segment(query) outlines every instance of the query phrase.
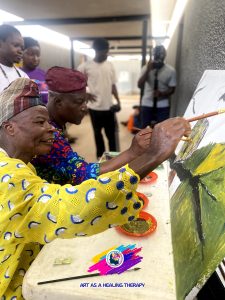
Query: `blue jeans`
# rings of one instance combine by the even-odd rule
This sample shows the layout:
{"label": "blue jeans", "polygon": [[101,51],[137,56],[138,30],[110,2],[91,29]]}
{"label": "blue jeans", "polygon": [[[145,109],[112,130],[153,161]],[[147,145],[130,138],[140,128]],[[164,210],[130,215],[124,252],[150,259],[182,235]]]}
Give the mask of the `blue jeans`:
{"label": "blue jeans", "polygon": [[142,106],[141,109],[141,128],[145,128],[146,126],[151,125],[152,122],[154,122],[158,123],[163,121],[169,118],[170,109],[169,107],[161,108],[156,108],[156,113],[154,117],[153,113],[153,109],[152,107]]}

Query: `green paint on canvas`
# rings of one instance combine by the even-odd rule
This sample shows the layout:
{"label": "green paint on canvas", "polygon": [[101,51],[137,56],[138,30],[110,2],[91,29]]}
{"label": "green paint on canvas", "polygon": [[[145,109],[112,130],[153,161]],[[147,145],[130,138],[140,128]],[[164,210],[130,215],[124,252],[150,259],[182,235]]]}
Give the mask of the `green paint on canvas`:
{"label": "green paint on canvas", "polygon": [[[172,236],[177,292],[177,300],[184,299],[194,286],[202,286],[207,279],[214,271],[225,255],[225,188],[225,144],[212,144],[197,150],[192,153],[191,157],[183,161],[180,165],[176,167],[180,176],[184,175],[179,186],[171,199],[171,216]],[[199,204],[195,204],[199,201]]]}

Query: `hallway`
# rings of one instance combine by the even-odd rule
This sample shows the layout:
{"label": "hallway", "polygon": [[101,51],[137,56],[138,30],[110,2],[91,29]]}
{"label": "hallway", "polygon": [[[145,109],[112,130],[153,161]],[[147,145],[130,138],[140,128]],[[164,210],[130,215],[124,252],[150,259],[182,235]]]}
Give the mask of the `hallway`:
{"label": "hallway", "polygon": [[[73,150],[77,152],[80,156],[84,157],[87,162],[92,162],[96,161],[96,153],[95,155],[96,150],[94,141],[94,137],[89,115],[87,115],[82,121],[81,125],[71,125],[68,130],[69,135],[77,138],[76,142],[72,146]],[[117,117],[119,125],[119,131],[120,147],[121,151],[122,151],[128,148],[131,142],[133,135],[128,131],[126,127],[120,124],[121,121],[126,121],[132,112],[132,105],[139,105],[139,95],[128,95],[124,96],[121,96],[121,103],[122,109],[118,114],[117,112]],[[105,145],[107,145],[107,141],[105,139]]]}

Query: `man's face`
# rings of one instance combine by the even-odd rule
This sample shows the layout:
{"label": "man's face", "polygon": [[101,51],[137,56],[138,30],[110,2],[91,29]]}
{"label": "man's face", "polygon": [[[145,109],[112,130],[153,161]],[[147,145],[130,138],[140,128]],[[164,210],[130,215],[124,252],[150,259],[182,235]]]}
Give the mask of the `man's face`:
{"label": "man's face", "polygon": [[164,47],[160,46],[156,46],[153,51],[154,61],[157,62],[163,62],[166,56],[166,52]]}
{"label": "man's face", "polygon": [[60,103],[60,107],[58,107],[58,111],[60,112],[61,117],[65,122],[69,122],[73,124],[79,125],[81,122],[83,118],[87,113],[87,96],[86,92],[81,92],[83,93],[69,94],[60,94],[60,99],[61,99]]}
{"label": "man's face", "polygon": [[12,122],[15,129],[15,133],[16,145],[18,145],[19,151],[26,153],[32,157],[36,155],[47,154],[50,150],[52,146],[54,140],[54,136],[53,134],[55,130],[53,126],[49,124],[49,116],[46,107],[42,106],[34,106],[22,112],[13,118],[9,121]]}
{"label": "man's face", "polygon": [[7,66],[11,66],[15,63],[19,63],[21,61],[23,53],[24,43],[23,39],[21,35],[16,33],[12,33],[5,41],[0,41],[0,56],[4,62]]}
{"label": "man's face", "polygon": [[39,65],[40,61],[40,48],[38,46],[35,46],[28,48],[24,51],[23,56],[23,66],[28,69],[30,70],[34,70]]}
{"label": "man's face", "polygon": [[108,49],[104,50],[96,50],[95,60],[98,62],[103,62],[107,60],[108,54]]}

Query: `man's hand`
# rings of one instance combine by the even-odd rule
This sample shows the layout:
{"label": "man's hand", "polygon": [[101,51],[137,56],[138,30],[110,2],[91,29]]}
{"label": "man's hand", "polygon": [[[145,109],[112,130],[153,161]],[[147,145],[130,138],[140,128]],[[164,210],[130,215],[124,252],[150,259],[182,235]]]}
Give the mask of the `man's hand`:
{"label": "man's hand", "polygon": [[114,105],[113,104],[110,108],[110,111],[116,113],[114,112],[119,112],[121,109],[121,107],[119,103]]}
{"label": "man's hand", "polygon": [[172,95],[175,91],[175,87],[168,87],[168,89],[162,92],[163,91],[155,90],[153,96],[157,98],[159,99],[157,100],[160,100],[168,97]]}
{"label": "man's hand", "polygon": [[86,101],[88,102],[92,102],[90,103],[96,102],[96,96],[90,93],[86,93]]}
{"label": "man's hand", "polygon": [[148,127],[144,129],[143,129],[137,133],[134,137],[132,141],[132,143],[129,150],[133,152],[135,156],[138,156],[144,153],[149,147],[151,138],[152,130],[149,126],[149,129]]}
{"label": "man's hand", "polygon": [[154,62],[151,60],[150,59],[147,65],[147,70],[148,72],[154,69]]}
{"label": "man's hand", "polygon": [[158,98],[162,96],[162,93],[158,90],[154,90],[153,94],[154,98]]}
{"label": "man's hand", "polygon": [[182,137],[183,136],[187,136],[191,133],[191,128],[189,122],[185,120],[186,119],[179,117],[174,118],[168,119],[163,122],[159,123],[154,127],[151,138],[151,143],[150,143],[148,152],[152,155],[156,157],[160,160],[160,163],[169,158],[174,152],[178,144]]}
{"label": "man's hand", "polygon": [[180,117],[176,117],[178,118],[169,119],[161,123],[158,123],[154,128],[151,134],[151,138],[149,148],[141,155],[129,163],[129,165],[136,173],[140,175],[141,178],[145,177],[145,176],[173,154],[179,142],[183,136],[187,136],[191,133],[191,128],[188,121]]}

